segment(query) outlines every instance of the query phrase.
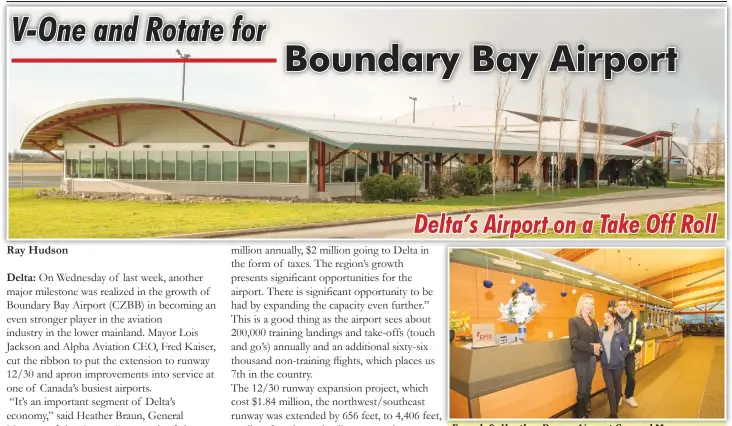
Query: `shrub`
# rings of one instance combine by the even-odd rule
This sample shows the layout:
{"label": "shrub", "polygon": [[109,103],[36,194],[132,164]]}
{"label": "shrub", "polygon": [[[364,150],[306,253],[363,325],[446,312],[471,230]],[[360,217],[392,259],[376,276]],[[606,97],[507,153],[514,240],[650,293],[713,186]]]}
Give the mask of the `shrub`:
{"label": "shrub", "polygon": [[492,192],[492,175],[491,168],[489,164],[477,164],[476,167],[478,171],[480,176],[479,181],[479,192],[485,194]]}
{"label": "shrub", "polygon": [[666,178],[666,172],[663,160],[659,157],[656,157],[649,161],[645,161],[634,171],[636,182],[640,185],[645,185],[647,180],[650,186],[662,186]]}
{"label": "shrub", "polygon": [[477,167],[465,167],[453,172],[453,181],[456,185],[459,193],[466,196],[478,195],[481,187],[480,182],[481,175]]}
{"label": "shrub", "polygon": [[480,180],[479,178],[481,188],[492,183],[492,174],[490,164],[478,164],[476,167],[480,175]]}
{"label": "shrub", "polygon": [[367,202],[384,201],[392,198],[393,192],[394,180],[390,174],[378,174],[363,179],[360,184],[361,195],[363,200]]}
{"label": "shrub", "polygon": [[588,180],[583,183],[582,183],[581,187],[586,188],[596,188],[597,186],[597,182],[594,180]]}
{"label": "shrub", "polygon": [[520,184],[522,188],[526,188],[531,189],[534,185],[534,181],[532,176],[527,172],[523,172],[520,176],[518,183]]}
{"label": "shrub", "polygon": [[450,193],[450,184],[448,180],[441,175],[435,174],[430,178],[430,183],[428,191],[429,195],[438,199],[442,199]]}
{"label": "shrub", "polygon": [[393,182],[392,189],[392,198],[400,200],[405,202],[418,197],[420,192],[421,182],[419,177],[412,175],[401,175]]}

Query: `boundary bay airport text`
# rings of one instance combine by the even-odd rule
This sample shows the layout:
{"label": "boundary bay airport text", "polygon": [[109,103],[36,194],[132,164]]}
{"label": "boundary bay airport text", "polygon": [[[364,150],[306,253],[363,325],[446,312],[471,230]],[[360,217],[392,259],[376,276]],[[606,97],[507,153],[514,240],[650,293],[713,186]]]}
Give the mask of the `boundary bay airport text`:
{"label": "boundary bay airport text", "polygon": [[[441,80],[450,80],[456,69],[462,52],[401,52],[400,43],[392,43],[389,51],[376,54],[372,52],[317,52],[309,54],[307,48],[302,45],[286,45],[286,72],[312,71],[322,73],[332,69],[338,73],[357,72],[372,72],[393,73],[403,71],[407,73],[435,72],[440,64],[443,69]],[[614,75],[628,69],[635,73],[641,73],[649,70],[654,73],[661,72],[662,62],[666,62],[666,71],[672,73],[676,71],[679,54],[675,47],[667,47],[664,51],[646,52],[634,52],[629,55],[621,52],[598,52],[588,51],[585,43],[578,43],[573,54],[570,44],[557,44],[549,62],[548,72],[566,71],[572,73],[602,71],[604,80],[612,80]],[[500,73],[519,73],[521,80],[528,80],[539,63],[540,52],[514,52],[506,51],[498,53],[492,46],[485,44],[472,44],[472,73],[486,73],[497,69]]]}
{"label": "boundary bay airport text", "polygon": [[[289,44],[285,46],[285,68],[287,72],[299,72],[310,71],[322,73],[331,69],[338,73],[357,72],[374,72],[391,73],[403,71],[407,73],[435,72],[439,65],[443,70],[440,80],[449,80],[457,68],[462,53],[458,51],[403,51],[399,42],[391,42],[388,50],[377,54],[369,51],[351,52],[331,52],[317,51],[310,53],[304,44]],[[584,42],[577,42],[574,51],[569,44],[558,44],[549,60],[549,72],[566,71],[571,73],[602,71],[604,80],[612,80],[613,76],[628,69],[634,73],[651,72],[661,72],[662,62],[666,62],[666,72],[676,72],[679,56],[676,47],[670,46],[660,51],[623,53],[618,51],[590,51]],[[190,23],[184,18],[175,23],[167,23],[159,16],[149,16],[144,31],[144,42],[149,43],[185,42],[190,43],[221,42],[224,38],[225,26],[206,19],[199,23]],[[520,73],[520,80],[528,80],[539,63],[540,52],[518,51],[505,51],[498,53],[490,44],[474,43],[472,47],[472,72],[490,72],[496,69],[503,73]],[[44,16],[33,29],[29,16],[12,16],[12,40],[18,44],[26,38],[35,38],[45,43],[52,42],[85,42],[88,31],[84,23],[61,22],[53,16]],[[106,43],[114,42],[133,43],[138,39],[140,16],[135,14],[129,23],[97,23],[92,28],[93,42]],[[269,24],[246,22],[243,14],[236,14],[231,25],[231,42],[262,43]],[[269,62],[277,62],[273,57]]]}

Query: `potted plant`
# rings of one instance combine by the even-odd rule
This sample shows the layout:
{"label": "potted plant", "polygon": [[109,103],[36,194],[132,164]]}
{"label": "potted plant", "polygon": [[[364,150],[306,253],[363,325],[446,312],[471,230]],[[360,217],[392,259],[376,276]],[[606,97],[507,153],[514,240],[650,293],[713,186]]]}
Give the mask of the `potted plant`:
{"label": "potted plant", "polygon": [[470,327],[470,323],[469,325],[470,318],[465,310],[459,313],[455,309],[450,312],[450,343],[454,340],[456,333],[467,331]]}

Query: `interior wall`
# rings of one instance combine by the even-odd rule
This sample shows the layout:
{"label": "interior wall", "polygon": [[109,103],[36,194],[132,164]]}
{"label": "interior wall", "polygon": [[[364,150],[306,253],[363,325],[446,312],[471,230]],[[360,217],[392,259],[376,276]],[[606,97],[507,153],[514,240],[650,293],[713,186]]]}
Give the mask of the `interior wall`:
{"label": "interior wall", "polygon": [[[536,288],[536,295],[540,303],[544,304],[543,311],[535,315],[533,321],[527,324],[527,340],[547,340],[549,331],[553,334],[552,338],[568,336],[568,319],[574,315],[578,299],[582,294],[589,293],[593,295],[595,300],[595,321],[602,325],[602,314],[606,309],[610,301],[619,297],[598,291],[577,288],[577,294],[572,294],[572,286],[565,284],[566,297],[561,297],[562,285],[538,278],[515,275],[516,285],[510,285],[512,274],[450,262],[450,310],[465,311],[471,317],[470,324],[491,323],[496,324],[496,333],[517,333],[517,326],[499,321],[500,316],[499,307],[501,303],[507,303],[513,291],[525,281]],[[483,281],[487,279],[493,281],[493,287],[488,289],[483,286]],[[638,303],[634,310],[638,316]]]}

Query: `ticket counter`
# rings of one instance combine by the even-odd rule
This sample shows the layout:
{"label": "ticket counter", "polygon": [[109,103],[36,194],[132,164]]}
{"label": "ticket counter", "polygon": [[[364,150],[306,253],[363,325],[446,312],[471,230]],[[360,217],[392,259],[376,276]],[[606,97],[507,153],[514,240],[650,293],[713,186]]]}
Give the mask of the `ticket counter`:
{"label": "ticket counter", "polygon": [[[542,341],[472,349],[470,343],[457,341],[450,345],[450,419],[483,418],[551,418],[565,412],[575,404],[577,387],[575,374],[570,358],[571,351],[568,337]],[[646,342],[653,342],[647,353],[646,348],[636,356],[638,369],[678,347],[682,339],[681,330],[665,329],[647,330]],[[603,391],[605,387],[599,361],[592,384],[592,394]],[[648,356],[653,356],[648,362]]]}

